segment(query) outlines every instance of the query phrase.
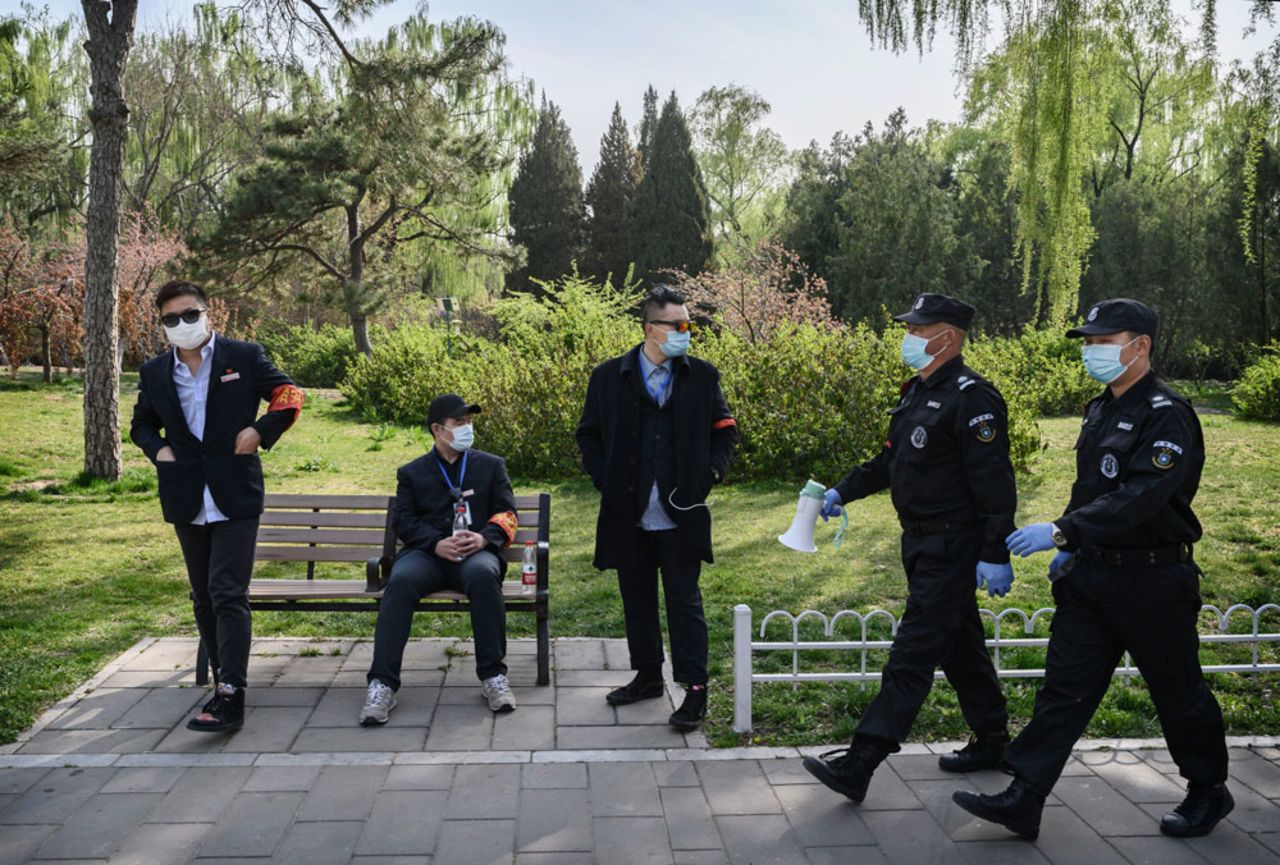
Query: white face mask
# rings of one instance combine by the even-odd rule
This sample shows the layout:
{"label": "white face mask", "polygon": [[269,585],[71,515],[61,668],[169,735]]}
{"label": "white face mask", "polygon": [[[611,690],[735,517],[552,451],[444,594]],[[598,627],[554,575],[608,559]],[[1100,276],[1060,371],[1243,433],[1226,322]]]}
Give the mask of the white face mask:
{"label": "white face mask", "polygon": [[190,324],[181,321],[174,327],[164,326],[164,331],[169,342],[174,346],[181,349],[194,349],[200,346],[209,336],[207,317],[203,314],[197,321]]}
{"label": "white face mask", "polygon": [[451,429],[452,437],[452,444],[453,449],[459,452],[465,452],[471,448],[474,442],[474,429],[472,424],[468,423]]}

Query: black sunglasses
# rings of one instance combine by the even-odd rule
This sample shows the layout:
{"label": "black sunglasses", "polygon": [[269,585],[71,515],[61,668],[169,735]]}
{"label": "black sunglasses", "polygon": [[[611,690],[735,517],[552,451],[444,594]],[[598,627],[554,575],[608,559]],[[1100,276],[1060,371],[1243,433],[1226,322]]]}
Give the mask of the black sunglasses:
{"label": "black sunglasses", "polygon": [[164,326],[169,327],[173,327],[177,326],[180,320],[185,323],[190,324],[195,324],[206,310],[201,308],[192,308],[179,313],[171,313],[160,316],[160,319]]}
{"label": "black sunglasses", "polygon": [[648,324],[670,325],[677,333],[693,332],[693,324],[688,320],[649,320]]}

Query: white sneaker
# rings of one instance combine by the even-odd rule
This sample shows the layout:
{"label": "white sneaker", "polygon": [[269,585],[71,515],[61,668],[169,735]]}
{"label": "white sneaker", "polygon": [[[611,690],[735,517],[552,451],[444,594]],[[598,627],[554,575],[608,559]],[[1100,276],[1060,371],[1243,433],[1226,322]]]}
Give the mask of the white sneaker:
{"label": "white sneaker", "polygon": [[396,699],[395,692],[387,685],[381,681],[375,679],[368,684],[366,702],[360,713],[359,722],[362,726],[384,725],[388,720],[390,712],[396,705]]}
{"label": "white sneaker", "polygon": [[510,712],[516,708],[516,701],[506,676],[501,673],[483,681],[482,691],[490,709],[495,712]]}

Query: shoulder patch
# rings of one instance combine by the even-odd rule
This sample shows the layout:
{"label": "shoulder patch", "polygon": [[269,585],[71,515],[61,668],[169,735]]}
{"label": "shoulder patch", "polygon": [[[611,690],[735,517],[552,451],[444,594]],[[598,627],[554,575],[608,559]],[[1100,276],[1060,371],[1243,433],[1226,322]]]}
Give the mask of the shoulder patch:
{"label": "shoulder patch", "polygon": [[968,427],[974,430],[975,435],[979,442],[984,443],[989,443],[995,440],[997,433],[996,429],[994,425],[995,418],[994,414],[986,413],[973,417],[968,423]]}

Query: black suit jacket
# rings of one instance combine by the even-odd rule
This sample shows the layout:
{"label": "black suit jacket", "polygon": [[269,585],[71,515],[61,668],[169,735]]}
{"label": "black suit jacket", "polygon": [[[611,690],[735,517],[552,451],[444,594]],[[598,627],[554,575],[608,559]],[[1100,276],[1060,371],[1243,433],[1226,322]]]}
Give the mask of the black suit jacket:
{"label": "black suit jacket", "polygon": [[[398,469],[393,526],[397,537],[404,546],[397,557],[412,548],[434,555],[437,542],[451,535],[456,505],[449,486],[458,484],[463,460],[459,458],[452,465],[437,456],[434,449]],[[502,458],[482,451],[470,450],[466,456],[466,472],[460,487],[470,508],[471,530],[482,534],[488,542],[487,549],[498,555],[505,573],[506,559],[504,552],[516,536],[517,516],[513,490]],[[441,463],[449,476],[449,485],[441,472]]]}
{"label": "black suit jacket", "polygon": [[[199,514],[206,484],[220,512],[232,519],[261,515],[264,492],[261,462],[257,454],[235,455],[234,450],[236,435],[250,425],[259,432],[262,447],[268,450],[295,421],[302,408],[303,392],[271,362],[260,345],[214,335],[203,439],[197,439],[187,426],[173,376],[175,357],[172,350],[146,361],[140,369],[139,392],[130,430],[131,439],[156,464],[163,518],[170,523],[189,523]],[[175,462],[156,462],[156,454],[166,445],[174,451]],[[268,411],[258,418],[259,403],[269,401]]]}
{"label": "black suit jacket", "polygon": [[[641,516],[635,488],[639,481],[641,400],[651,399],[643,386],[638,347],[597,367],[591,375],[583,411],[575,433],[584,469],[602,495],[597,527],[594,565],[602,570],[632,563],[638,553],[636,525]],[[675,504],[682,507],[703,503],[713,484],[724,479],[738,439],[738,430],[721,389],[719,372],[711,363],[685,355],[674,361],[674,380],[669,398],[674,420],[676,487],[673,494]],[[670,512],[677,529],[681,553],[693,560],[712,561],[710,513],[704,506]]]}

